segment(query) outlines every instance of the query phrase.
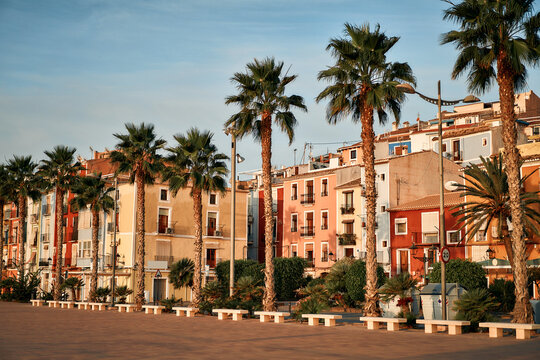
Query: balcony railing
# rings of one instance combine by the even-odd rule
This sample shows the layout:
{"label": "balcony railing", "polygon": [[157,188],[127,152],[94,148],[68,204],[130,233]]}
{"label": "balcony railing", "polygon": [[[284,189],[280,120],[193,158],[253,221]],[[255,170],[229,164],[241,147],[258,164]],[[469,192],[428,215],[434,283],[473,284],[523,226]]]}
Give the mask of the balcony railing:
{"label": "balcony railing", "polygon": [[314,259],[312,258],[305,258],[307,265],[308,268],[313,268],[314,266]]}
{"label": "balcony railing", "polygon": [[321,197],[325,197],[328,196],[328,192],[327,190],[323,190],[322,192],[321,190]]}
{"label": "balcony railing", "polygon": [[223,236],[223,232],[221,229],[221,227],[217,228],[213,227],[207,227],[206,236],[221,237]]}
{"label": "balcony railing", "polygon": [[44,243],[48,243],[49,241],[49,234],[42,234],[41,237],[41,242]]}
{"label": "balcony railing", "polygon": [[48,258],[40,258],[39,261],[38,265],[41,267],[45,267],[50,265],[49,264]]}
{"label": "balcony railing", "polygon": [[321,262],[328,262],[328,254],[323,254],[321,257]]}
{"label": "balcony railing", "polygon": [[354,214],[355,209],[354,208],[353,206],[349,204],[346,204],[341,206],[341,213],[342,215],[347,214]]}
{"label": "balcony railing", "polygon": [[46,205],[42,205],[42,214],[45,216],[49,216],[51,212],[51,205],[49,204],[44,204]]}
{"label": "balcony railing", "polygon": [[301,236],[303,237],[314,236],[315,234],[315,230],[314,226],[302,226],[301,229]]}
{"label": "balcony railing", "polygon": [[321,230],[327,230],[328,228],[328,224],[322,224],[321,226]]}
{"label": "balcony railing", "polygon": [[302,194],[301,204],[314,204],[315,200],[314,195],[314,193],[308,193],[306,194]]}
{"label": "balcony railing", "polygon": [[154,258],[155,261],[166,261],[168,264],[169,267],[174,261],[174,257],[173,256],[161,255],[155,255]]}
{"label": "balcony railing", "polygon": [[16,266],[16,261],[13,259],[8,259],[7,262],[7,268],[15,268]]}
{"label": "balcony railing", "polygon": [[291,232],[297,232],[298,231],[298,227],[296,226],[292,226],[291,228]]}
{"label": "balcony railing", "polygon": [[297,194],[293,194],[292,196],[291,194],[291,200],[293,200],[293,201],[298,199],[298,195]]}
{"label": "balcony railing", "polygon": [[338,237],[340,246],[341,245],[356,245],[356,238],[357,240],[356,234],[340,234]]}

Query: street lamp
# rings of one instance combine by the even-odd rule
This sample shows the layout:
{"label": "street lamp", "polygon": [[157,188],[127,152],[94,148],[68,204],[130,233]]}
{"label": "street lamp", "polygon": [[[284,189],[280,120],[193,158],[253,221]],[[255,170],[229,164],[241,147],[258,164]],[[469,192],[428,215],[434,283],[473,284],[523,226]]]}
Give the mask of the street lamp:
{"label": "street lamp", "polygon": [[[444,180],[443,163],[442,140],[442,106],[452,106],[461,102],[466,103],[472,103],[480,101],[476,96],[469,95],[462,99],[458,100],[445,100],[441,99],[441,83],[439,79],[438,84],[438,94],[437,98],[432,98],[424,95],[418,92],[409,84],[400,84],[395,87],[405,93],[412,94],[417,94],[424,100],[430,103],[438,106],[438,137],[439,159],[440,187],[440,232],[439,230],[440,248],[441,252],[445,244],[445,225],[444,202]],[[441,261],[441,282],[442,304],[446,304],[446,282],[445,265],[444,261]],[[442,305],[442,319],[447,320],[446,306]]]}
{"label": "street lamp", "polygon": [[115,281],[116,271],[117,249],[117,243],[116,239],[117,233],[117,228],[118,196],[118,179],[119,178],[115,177],[114,184],[114,189],[115,193],[114,197],[113,230],[113,258],[112,275],[111,284],[112,294],[111,307],[115,307],[115,295],[116,291],[115,288],[116,286]]}
{"label": "street lamp", "polygon": [[236,218],[235,214],[236,210],[236,163],[242,163],[245,159],[241,155],[236,153],[236,138],[237,134],[236,123],[233,123],[231,127],[225,129],[224,131],[226,135],[231,135],[231,206],[231,237],[230,260],[230,269],[229,294],[232,298],[234,291],[234,270],[235,248],[235,222]]}

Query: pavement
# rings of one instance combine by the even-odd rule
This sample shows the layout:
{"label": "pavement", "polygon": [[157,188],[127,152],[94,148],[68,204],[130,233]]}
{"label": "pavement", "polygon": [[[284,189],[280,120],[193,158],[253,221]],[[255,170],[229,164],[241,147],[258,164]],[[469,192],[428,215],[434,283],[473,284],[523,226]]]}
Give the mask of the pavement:
{"label": "pavement", "polygon": [[216,317],[200,316],[193,318],[177,317],[173,314],[149,315],[142,313],[119,313],[115,311],[98,311],[36,307],[26,304],[0,302],[0,359],[220,359],[372,359],[535,359],[540,352],[540,334],[529,340],[516,340],[514,336],[508,335],[500,339],[490,339],[486,333],[450,336],[445,333],[424,334],[422,330],[409,329],[396,332],[388,332],[384,330],[370,331],[360,324],[345,323],[335,327],[312,327],[292,321],[283,324],[261,323],[256,319],[250,319],[239,322],[219,321]]}

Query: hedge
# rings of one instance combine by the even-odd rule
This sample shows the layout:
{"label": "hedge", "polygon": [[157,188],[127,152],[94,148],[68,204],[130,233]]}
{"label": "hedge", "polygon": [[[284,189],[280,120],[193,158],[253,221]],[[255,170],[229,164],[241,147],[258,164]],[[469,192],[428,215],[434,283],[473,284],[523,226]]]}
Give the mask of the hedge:
{"label": "hedge", "polygon": [[[363,302],[365,298],[366,272],[366,263],[362,260],[356,260],[350,267],[345,276],[345,281],[348,294],[352,301],[359,302]],[[381,286],[386,282],[386,277],[384,273],[384,269],[379,265],[377,268],[377,287]]]}
{"label": "hedge", "polygon": [[[458,259],[451,259],[446,265],[446,283],[458,283],[468,290],[477,289],[483,289],[487,288],[486,272],[485,271],[480,264],[468,260]],[[440,263],[434,263],[432,271],[429,276],[429,281],[432,283],[441,283],[441,276]]]}

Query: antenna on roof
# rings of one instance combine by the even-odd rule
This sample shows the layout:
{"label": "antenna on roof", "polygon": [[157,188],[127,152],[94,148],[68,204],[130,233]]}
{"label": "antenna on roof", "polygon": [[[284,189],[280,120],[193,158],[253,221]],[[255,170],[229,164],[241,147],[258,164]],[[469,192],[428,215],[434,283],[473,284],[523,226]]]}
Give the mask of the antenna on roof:
{"label": "antenna on roof", "polygon": [[420,131],[420,115],[418,112],[417,117],[418,127],[418,131]]}

